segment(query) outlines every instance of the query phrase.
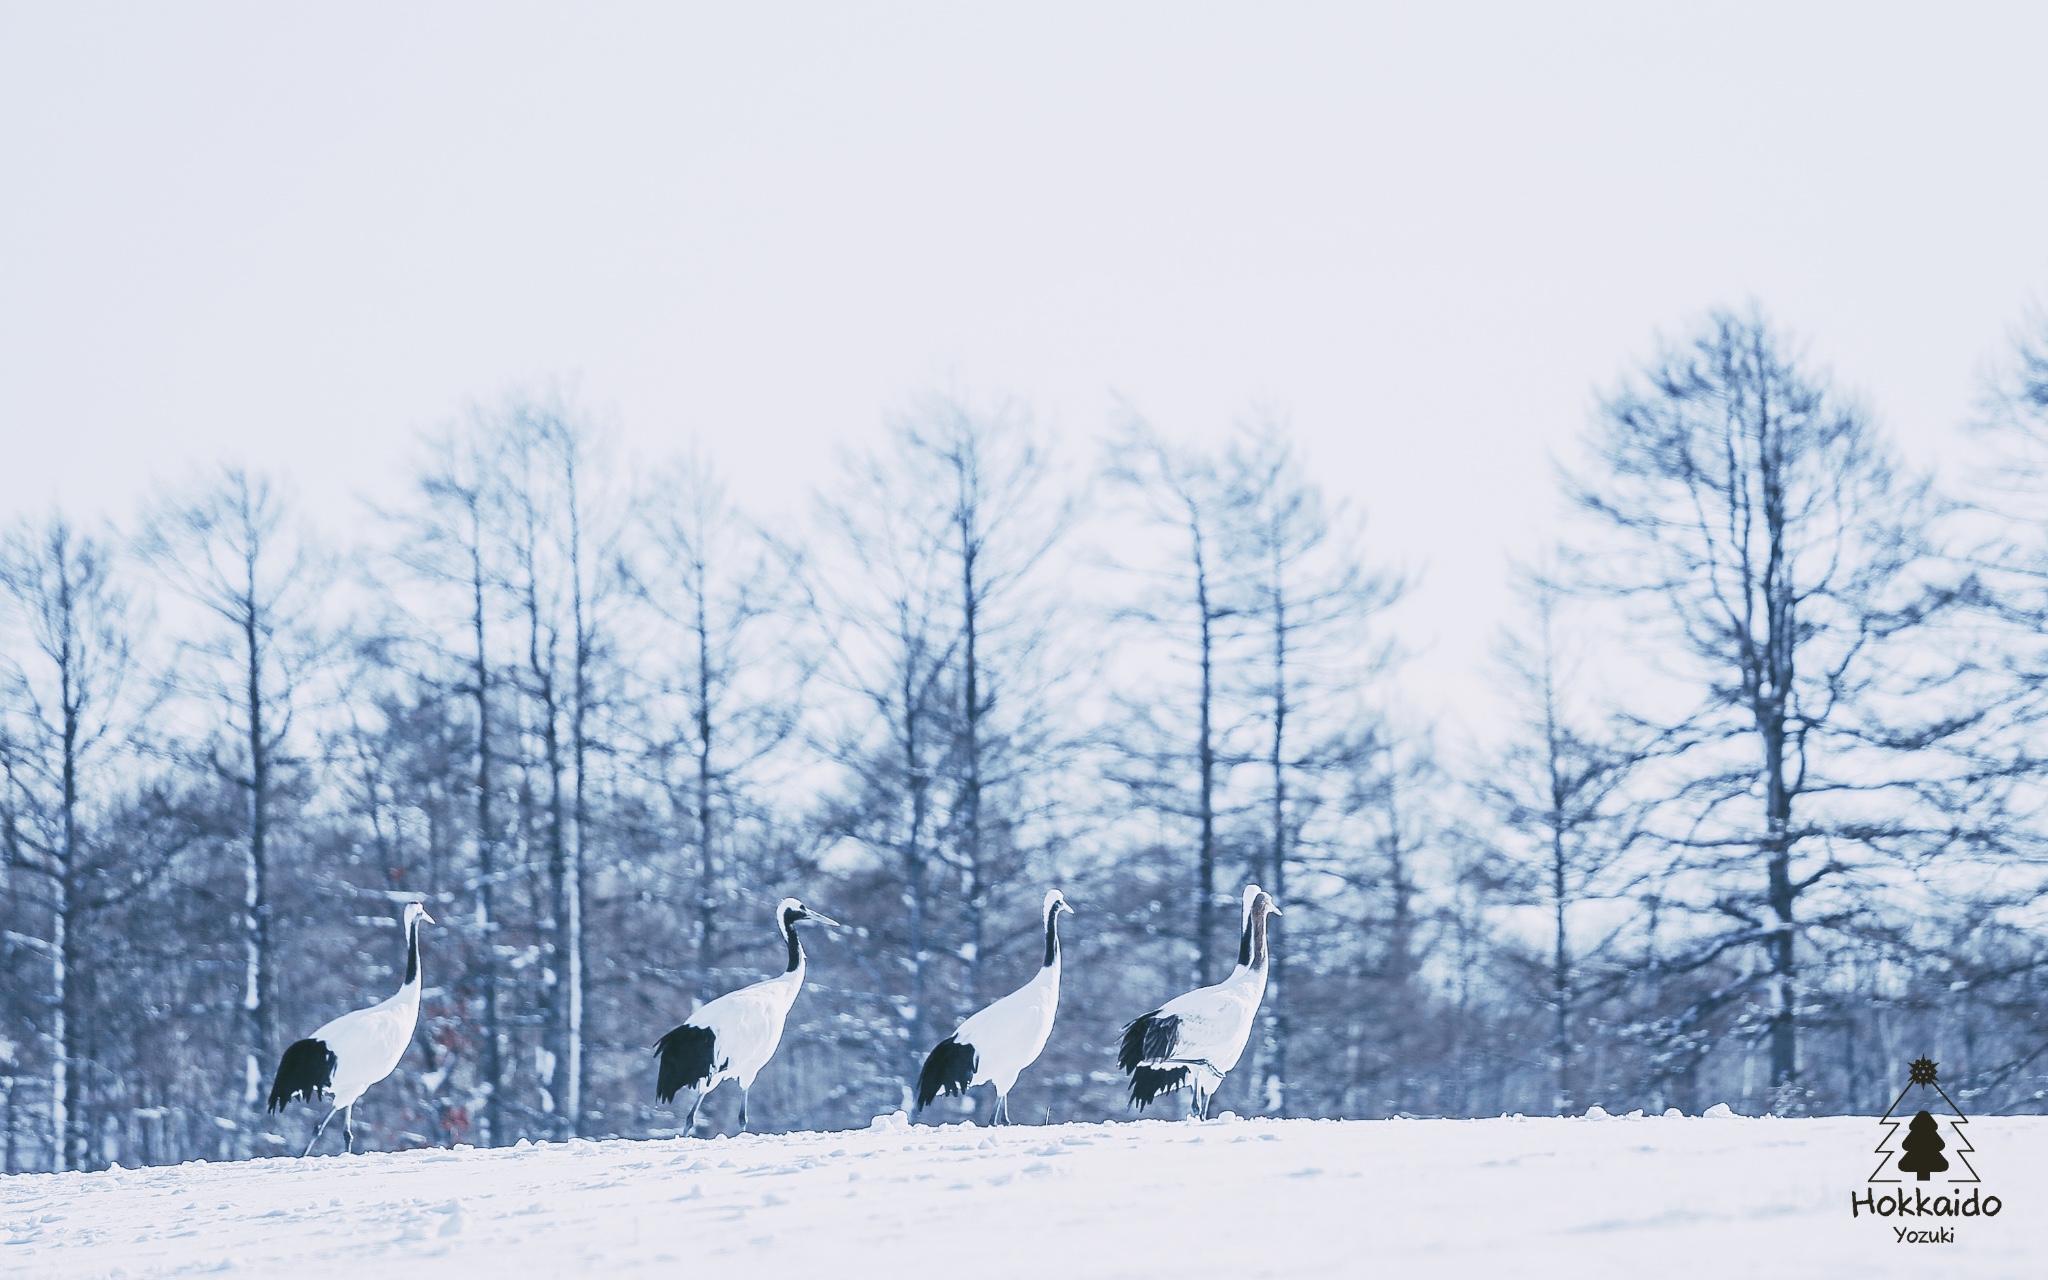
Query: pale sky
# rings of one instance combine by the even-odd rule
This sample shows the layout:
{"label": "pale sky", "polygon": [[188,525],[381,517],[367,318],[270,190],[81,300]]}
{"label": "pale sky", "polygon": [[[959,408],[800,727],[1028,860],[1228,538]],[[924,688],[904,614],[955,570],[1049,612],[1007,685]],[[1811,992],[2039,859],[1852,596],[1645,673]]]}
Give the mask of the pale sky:
{"label": "pale sky", "polygon": [[1087,454],[1124,399],[1172,434],[1207,439],[1249,408],[1283,406],[1324,483],[1367,509],[1378,547],[1423,576],[1401,619],[1421,699],[1465,708],[1508,603],[1505,559],[1560,528],[1550,459],[1569,455],[1598,389],[1710,306],[1760,300],[1922,461],[1952,463],[1985,368],[2027,306],[2048,298],[2048,5],[1213,6],[34,5],[0,4],[0,514],[128,514],[153,481],[226,456],[285,473],[316,517],[344,536],[361,494],[395,495],[416,433],[517,382],[566,377],[647,456],[699,440],[752,506],[798,516],[839,445],[873,441],[888,410],[939,385],[1020,399]]}

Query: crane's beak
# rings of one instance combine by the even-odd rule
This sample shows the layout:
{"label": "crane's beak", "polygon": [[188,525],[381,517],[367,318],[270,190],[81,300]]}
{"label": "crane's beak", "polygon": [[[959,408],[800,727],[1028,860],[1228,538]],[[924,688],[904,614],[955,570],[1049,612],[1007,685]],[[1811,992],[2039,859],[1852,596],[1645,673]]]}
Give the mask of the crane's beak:
{"label": "crane's beak", "polygon": [[1280,916],[1284,914],[1280,907],[1275,902],[1269,906],[1269,914],[1276,916]]}
{"label": "crane's beak", "polygon": [[1068,914],[1075,914],[1075,910],[1062,899],[1057,905],[1057,911],[1063,911]]}
{"label": "crane's beak", "polygon": [[426,923],[439,925],[438,923],[426,910],[422,904],[421,911],[421,917]]}
{"label": "crane's beak", "polygon": [[828,926],[841,927],[839,922],[806,907],[806,918]]}

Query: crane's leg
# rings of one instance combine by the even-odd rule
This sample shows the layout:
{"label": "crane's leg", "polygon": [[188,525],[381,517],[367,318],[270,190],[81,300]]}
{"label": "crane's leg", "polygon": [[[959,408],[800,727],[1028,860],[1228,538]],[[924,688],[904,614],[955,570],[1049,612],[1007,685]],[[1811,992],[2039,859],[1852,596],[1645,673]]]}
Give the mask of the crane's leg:
{"label": "crane's leg", "polygon": [[302,1154],[302,1158],[309,1156],[311,1151],[323,1133],[327,1123],[342,1109],[337,1106],[331,1109],[325,1118],[321,1121]]}
{"label": "crane's leg", "polygon": [[353,1153],[353,1135],[352,1122],[353,1102],[344,1111],[344,1131],[346,1139],[348,1155]]}
{"label": "crane's leg", "polygon": [[693,1136],[696,1127],[699,1111],[705,1096],[705,1090],[699,1089],[689,1113],[684,1132],[685,1137]]}
{"label": "crane's leg", "polygon": [[739,1119],[742,1132],[746,1132],[748,1124],[748,1088],[742,1087],[742,1100]]}
{"label": "crane's leg", "polygon": [[1000,1117],[1000,1123],[1007,1126],[1011,1123],[1006,1094],[999,1094],[997,1101],[997,1113]]}

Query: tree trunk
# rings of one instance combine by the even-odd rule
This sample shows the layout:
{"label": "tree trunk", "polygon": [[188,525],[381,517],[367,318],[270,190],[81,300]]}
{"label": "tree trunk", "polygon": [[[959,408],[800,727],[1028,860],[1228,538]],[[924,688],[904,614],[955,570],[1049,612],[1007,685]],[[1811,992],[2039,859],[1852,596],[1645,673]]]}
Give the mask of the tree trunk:
{"label": "tree trunk", "polygon": [[1562,1116],[1571,1110],[1571,1097],[1568,1082],[1571,1047],[1569,1030],[1570,1022],[1571,989],[1566,914],[1566,857],[1563,832],[1553,824],[1553,878],[1552,882],[1555,938],[1553,958],[1553,995],[1555,1006],[1554,1051],[1556,1078],[1555,1110]]}
{"label": "tree trunk", "polygon": [[1551,847],[1551,885],[1554,912],[1553,997],[1555,1006],[1554,1051],[1556,1082],[1554,1109],[1559,1115],[1567,1114],[1572,1108],[1569,1080],[1570,1064],[1571,975],[1567,920],[1570,858],[1566,831],[1568,790],[1562,753],[1550,612],[1546,602],[1542,612],[1541,693],[1550,807],[1547,817]]}
{"label": "tree trunk", "polygon": [[1212,982],[1216,908],[1215,893],[1216,850],[1214,802],[1216,755],[1213,734],[1214,683],[1214,616],[1210,602],[1207,563],[1199,524],[1192,537],[1200,636],[1199,640],[1200,702],[1198,713],[1199,822],[1200,826],[1196,890],[1196,933],[1195,982],[1199,988]]}
{"label": "tree trunk", "polygon": [[82,1167],[84,1153],[83,1104],[79,1074],[72,1070],[72,1029],[77,1025],[75,996],[79,957],[75,914],[76,900],[79,721],[78,691],[73,680],[71,639],[74,629],[69,588],[69,563],[60,561],[60,600],[62,636],[58,658],[63,719],[61,748],[62,858],[51,881],[54,895],[52,954],[55,973],[51,1044],[53,1153],[55,1170]]}
{"label": "tree trunk", "polygon": [[492,755],[490,733],[489,671],[481,525],[472,499],[471,551],[474,658],[473,670],[477,725],[477,823],[479,892],[480,974],[483,998],[484,1078],[485,1097],[483,1146],[501,1145],[504,1133],[504,1041],[499,999],[495,891],[497,874],[495,834],[492,819]]}
{"label": "tree trunk", "polygon": [[562,1116],[568,1088],[568,1020],[566,968],[571,947],[567,926],[569,891],[567,841],[559,698],[555,687],[553,654],[543,656],[541,611],[539,602],[537,550],[529,527],[527,553],[526,606],[529,626],[528,669],[532,673],[548,792],[546,803],[547,891],[550,909],[545,932],[548,961],[544,1044],[551,1059],[548,1075],[547,1099],[557,1137],[567,1137],[567,1125]]}
{"label": "tree trunk", "polygon": [[1786,1090],[1796,1081],[1797,1061],[1794,888],[1790,871],[1793,793],[1789,778],[1787,715],[1795,674],[1796,633],[1794,600],[1786,560],[1788,517],[1780,430],[1772,430],[1767,387],[1761,390],[1758,408],[1758,458],[1769,547],[1762,585],[1766,630],[1757,725],[1763,739],[1769,896],[1773,933],[1767,950],[1771,960],[1771,1083],[1774,1090]]}
{"label": "tree trunk", "polygon": [[585,964],[583,845],[588,824],[587,789],[589,669],[592,640],[587,624],[585,592],[580,570],[583,556],[573,440],[566,445],[573,453],[567,465],[572,617],[574,646],[573,699],[571,726],[574,779],[571,838],[567,851],[566,929],[568,962],[566,1024],[567,1067],[564,1088],[566,1136],[580,1136],[583,1117],[583,988]]}
{"label": "tree trunk", "polygon": [[269,758],[264,732],[264,696],[261,678],[264,653],[253,538],[246,558],[247,586],[242,621],[246,663],[248,714],[248,744],[250,752],[248,853],[245,864],[244,923],[246,934],[244,1008],[249,1049],[246,1059],[244,1097],[246,1105],[254,1109],[262,1100],[262,1062],[273,1052],[272,1007],[267,988],[270,981],[269,944],[270,911],[266,894]]}
{"label": "tree trunk", "polygon": [[711,684],[709,661],[708,585],[703,564],[693,565],[694,629],[697,647],[695,714],[697,733],[696,801],[699,850],[697,967],[700,999],[712,999],[711,974],[716,958],[717,864],[713,839],[712,799],[713,787],[713,726],[710,708]]}
{"label": "tree trunk", "polygon": [[978,550],[977,513],[966,490],[967,468],[974,465],[972,454],[962,460],[962,505],[956,521],[962,544],[963,666],[964,699],[963,752],[964,773],[961,793],[962,849],[967,872],[965,903],[968,930],[967,1003],[972,1008],[980,1005],[985,939],[986,886],[984,878],[981,819],[982,784],[980,680],[978,642],[980,596],[976,581]]}
{"label": "tree trunk", "polygon": [[904,747],[910,810],[905,855],[905,867],[908,891],[911,995],[908,1029],[910,1053],[905,1098],[912,1098],[927,1043],[925,1010],[927,870],[923,844],[928,805],[928,781],[921,757],[919,730],[921,716],[914,648],[907,650],[903,667]]}
{"label": "tree trunk", "polygon": [[561,1118],[568,1087],[568,1020],[566,970],[570,949],[567,924],[569,892],[566,821],[557,708],[551,681],[542,681],[543,753],[549,780],[548,815],[548,880],[552,907],[549,932],[550,974],[549,982],[547,1042],[552,1057],[548,1091],[559,1137],[566,1137],[566,1122]]}
{"label": "tree trunk", "polygon": [[[1284,749],[1287,716],[1289,712],[1287,604],[1277,555],[1273,566],[1273,725],[1269,761],[1272,778],[1272,837],[1269,855],[1269,891],[1276,901],[1284,901],[1287,834],[1286,817],[1287,779]],[[1279,945],[1278,922],[1268,922],[1271,933],[1265,1020],[1268,1052],[1265,1097],[1258,1102],[1266,1111],[1286,1115],[1286,1030],[1283,1002],[1286,988],[1284,948]]]}

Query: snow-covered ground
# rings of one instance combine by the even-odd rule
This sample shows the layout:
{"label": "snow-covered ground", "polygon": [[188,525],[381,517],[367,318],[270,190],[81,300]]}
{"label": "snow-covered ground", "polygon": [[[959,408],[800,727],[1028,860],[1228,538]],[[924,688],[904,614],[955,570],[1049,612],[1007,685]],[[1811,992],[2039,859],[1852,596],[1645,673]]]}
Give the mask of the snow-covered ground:
{"label": "snow-covered ground", "polygon": [[584,1142],[499,1151],[443,1150],[15,1178],[0,1181],[0,1274],[29,1276],[148,1276],[229,1270],[262,1276],[609,1276],[1180,1277],[1626,1276],[1630,1277],[2039,1276],[2048,1272],[2048,1118],[1974,1119],[1968,1128],[1984,1190],[2005,1204],[1999,1217],[1925,1220],[1908,1226],[1954,1228],[1953,1244],[1899,1244],[1892,1219],[1851,1218],[1850,1195],[1864,1191],[1882,1132],[1871,1119],[1775,1120],[1676,1118],[1373,1122],[1155,1121],[1001,1129],[907,1127],[885,1119],[868,1131],[645,1142]]}

